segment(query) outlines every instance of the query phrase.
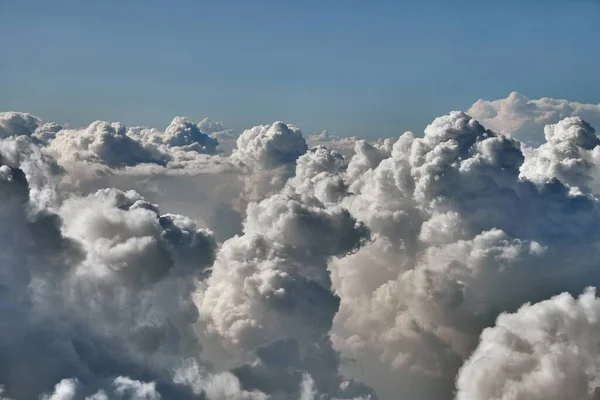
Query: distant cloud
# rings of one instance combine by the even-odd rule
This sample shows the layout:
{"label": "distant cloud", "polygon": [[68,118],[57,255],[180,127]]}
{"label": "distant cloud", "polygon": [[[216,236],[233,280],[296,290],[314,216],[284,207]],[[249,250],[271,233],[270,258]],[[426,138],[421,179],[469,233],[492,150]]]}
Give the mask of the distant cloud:
{"label": "distant cloud", "polygon": [[498,132],[512,135],[525,142],[535,144],[541,144],[544,140],[544,125],[553,124],[566,117],[579,116],[594,126],[600,126],[600,104],[588,104],[560,99],[555,99],[546,97],[538,99],[530,99],[517,92],[512,92],[507,98],[490,101],[481,99],[474,103],[467,112],[488,128]]}
{"label": "distant cloud", "polygon": [[321,133],[309,136],[307,139],[307,144],[311,147],[319,145],[324,145],[333,150],[335,150],[346,157],[350,158],[354,153],[354,145],[357,140],[360,140],[356,137],[342,137],[330,135],[327,130],[323,130]]}

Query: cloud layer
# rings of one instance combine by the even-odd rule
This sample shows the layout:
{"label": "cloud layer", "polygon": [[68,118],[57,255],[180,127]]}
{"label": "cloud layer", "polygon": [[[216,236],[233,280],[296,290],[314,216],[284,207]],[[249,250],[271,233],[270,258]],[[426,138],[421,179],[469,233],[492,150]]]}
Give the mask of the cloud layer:
{"label": "cloud layer", "polygon": [[[0,396],[9,399],[313,399],[565,399],[595,399],[598,395],[597,324],[600,307],[591,286],[600,285],[596,261],[600,255],[599,161],[600,139],[580,111],[594,113],[592,105],[563,106],[562,114],[547,111],[564,103],[547,99],[526,100],[513,92],[506,101],[476,103],[469,113],[480,115],[481,122],[468,113],[456,111],[435,119],[420,136],[407,131],[396,138],[369,142],[355,138],[343,141],[354,149],[330,148],[331,137],[310,137],[311,149],[297,127],[281,122],[250,128],[239,136],[231,153],[222,151],[219,141],[233,138],[221,123],[176,118],[163,130],[98,121],[81,130],[42,121],[28,113],[0,112],[0,274],[1,318],[6,324],[0,335]],[[526,126],[545,139],[537,147],[521,143],[519,130]]]}
{"label": "cloud layer", "polygon": [[468,113],[479,120],[487,127],[498,132],[512,135],[528,143],[538,145],[544,142],[543,129],[545,125],[556,123],[562,119],[569,117],[576,116],[583,118],[594,126],[600,126],[600,104],[589,104],[566,100],[546,97],[538,99],[531,99],[517,92],[512,92],[507,98],[490,101],[481,99],[474,103],[468,111]]}

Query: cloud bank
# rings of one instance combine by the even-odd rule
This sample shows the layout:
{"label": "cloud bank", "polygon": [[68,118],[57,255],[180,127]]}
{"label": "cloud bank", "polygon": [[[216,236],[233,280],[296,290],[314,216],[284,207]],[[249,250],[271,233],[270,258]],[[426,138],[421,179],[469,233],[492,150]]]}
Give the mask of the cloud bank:
{"label": "cloud bank", "polygon": [[[351,157],[326,138],[305,140],[300,129],[283,121],[251,128],[240,134],[231,153],[222,151],[220,141],[234,137],[219,123],[177,117],[163,130],[99,121],[80,129],[45,122],[27,113],[0,113],[0,317],[5,324],[0,335],[0,397],[8,399],[297,399],[301,400],[368,399],[596,399],[599,395],[597,344],[599,302],[590,286],[600,285],[597,263],[600,253],[599,161],[600,139],[585,117],[561,114],[534,132],[545,139],[537,147],[521,143],[513,121],[523,121],[521,109],[482,101],[473,106],[502,110],[481,120],[459,110],[437,118],[419,135],[407,131],[398,137],[369,142],[353,138]],[[528,101],[537,109],[549,99]]]}
{"label": "cloud bank", "polygon": [[498,132],[512,135],[528,143],[538,145],[544,142],[543,130],[545,125],[557,123],[562,119],[575,116],[581,117],[593,126],[600,126],[600,104],[589,104],[566,100],[546,97],[538,99],[531,99],[517,92],[512,92],[507,98],[490,101],[481,99],[475,102],[467,112],[487,127]]}

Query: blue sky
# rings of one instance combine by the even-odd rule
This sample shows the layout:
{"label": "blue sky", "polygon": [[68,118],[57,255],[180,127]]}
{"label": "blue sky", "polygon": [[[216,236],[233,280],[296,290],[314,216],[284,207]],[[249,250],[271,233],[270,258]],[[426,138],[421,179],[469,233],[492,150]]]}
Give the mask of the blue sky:
{"label": "blue sky", "polygon": [[206,115],[236,130],[280,119],[297,125],[307,134],[328,128],[333,134],[369,137],[397,135],[405,130],[421,131],[434,117],[453,109],[466,109],[478,98],[491,99],[505,97],[514,89],[530,97],[550,96],[585,102],[600,103],[600,81],[597,70],[600,63],[599,2],[589,0],[453,1],[184,1],[32,1],[0,0],[0,110],[29,111],[45,119],[82,125],[97,119],[117,120],[129,125],[151,125],[163,129],[176,114],[199,120]]}

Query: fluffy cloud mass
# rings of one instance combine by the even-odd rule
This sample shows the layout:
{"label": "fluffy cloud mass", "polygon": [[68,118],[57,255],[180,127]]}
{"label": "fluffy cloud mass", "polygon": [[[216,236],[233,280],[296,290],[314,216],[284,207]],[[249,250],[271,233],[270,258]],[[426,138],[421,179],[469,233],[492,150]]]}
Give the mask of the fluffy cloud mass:
{"label": "fluffy cloud mass", "polygon": [[[367,400],[403,398],[433,400],[597,399],[600,392],[597,342],[600,303],[591,287],[600,285],[596,261],[600,256],[600,139],[583,111],[593,114],[594,106],[548,99],[528,100],[514,93],[505,100],[476,103],[468,113],[456,111],[434,119],[421,134],[406,132],[397,137],[372,141],[313,136],[306,141],[298,127],[282,122],[253,127],[239,134],[230,152],[222,144],[236,136],[221,123],[177,117],[163,130],[99,121],[81,129],[45,122],[27,113],[0,112],[0,317],[4,324],[0,337],[0,399],[48,399]],[[520,143],[523,128],[544,139],[539,145]]]}
{"label": "fluffy cloud mass", "polygon": [[600,104],[588,104],[565,100],[545,97],[540,99],[530,99],[517,92],[512,92],[507,98],[490,101],[481,99],[474,103],[468,111],[470,115],[479,120],[487,127],[501,133],[513,135],[521,140],[538,145],[544,142],[544,125],[556,123],[565,118],[575,116],[581,117],[594,126],[600,126]]}
{"label": "fluffy cloud mass", "polygon": [[461,369],[457,383],[458,389],[457,400],[484,399],[591,399],[597,399],[600,395],[600,358],[598,352],[598,336],[600,332],[600,300],[595,295],[595,289],[588,289],[576,299],[565,293],[533,305],[526,304],[513,314],[501,314],[494,327],[485,329],[481,336],[481,342],[470,358]]}

